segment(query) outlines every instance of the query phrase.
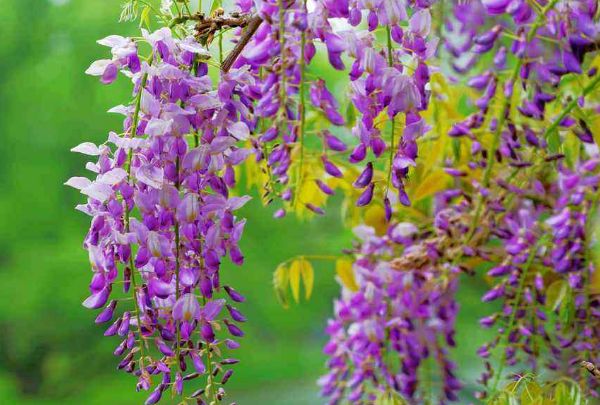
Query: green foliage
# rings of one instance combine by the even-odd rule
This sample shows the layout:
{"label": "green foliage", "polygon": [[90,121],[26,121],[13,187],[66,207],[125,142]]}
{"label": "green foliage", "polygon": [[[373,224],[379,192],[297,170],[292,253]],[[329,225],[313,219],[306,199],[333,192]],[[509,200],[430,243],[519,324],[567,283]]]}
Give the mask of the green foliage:
{"label": "green foliage", "polygon": [[408,402],[401,397],[401,396],[393,392],[387,391],[379,394],[375,400],[374,405],[408,405]]}
{"label": "green foliage", "polygon": [[585,405],[589,403],[582,395],[579,385],[574,381],[567,379],[563,379],[556,381],[542,383],[539,377],[532,374],[527,374],[508,384],[500,391],[487,401],[487,405]]}

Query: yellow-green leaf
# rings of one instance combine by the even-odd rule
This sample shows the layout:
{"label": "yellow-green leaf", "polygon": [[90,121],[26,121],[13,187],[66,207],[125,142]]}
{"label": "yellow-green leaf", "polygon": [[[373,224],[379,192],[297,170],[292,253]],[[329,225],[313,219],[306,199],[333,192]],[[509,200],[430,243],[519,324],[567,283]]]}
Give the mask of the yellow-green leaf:
{"label": "yellow-green leaf", "polygon": [[222,0],[214,0],[212,3],[211,9],[210,10],[210,14],[213,15],[215,11],[222,7]]}
{"label": "yellow-green leaf", "polygon": [[359,288],[354,277],[352,266],[352,261],[346,258],[341,258],[336,261],[336,272],[340,281],[344,287],[348,288],[351,291],[357,291]]}
{"label": "yellow-green leaf", "polygon": [[147,26],[145,27],[150,28],[150,17],[151,9],[147,4],[142,10],[141,14],[140,15],[140,27]]}
{"label": "yellow-green leaf", "polygon": [[302,280],[304,285],[305,293],[305,298],[308,300],[310,297],[313,289],[314,281],[314,270],[312,264],[304,258],[299,259],[301,266],[301,272]]}
{"label": "yellow-green leaf", "polygon": [[400,395],[394,392],[387,391],[383,392],[380,392],[374,401],[374,405],[405,405],[408,403]]}
{"label": "yellow-green leaf", "polygon": [[522,389],[520,399],[520,403],[523,405],[536,405],[540,403],[542,393],[542,389],[537,382],[532,380],[525,382]]}
{"label": "yellow-green leaf", "polygon": [[300,260],[294,260],[291,265],[289,271],[289,282],[292,293],[294,299],[298,304],[299,300],[300,282],[301,268],[302,264]]}
{"label": "yellow-green leaf", "polygon": [[140,15],[140,27],[143,27],[144,25],[149,28],[150,26],[150,14],[151,10],[149,6],[146,5],[142,10],[141,14]]}
{"label": "yellow-green leaf", "polygon": [[443,170],[437,170],[428,174],[419,184],[416,188],[413,195],[409,197],[411,197],[414,201],[418,201],[422,199],[432,195],[446,188],[448,183],[449,177]]}
{"label": "yellow-green leaf", "polygon": [[281,304],[286,308],[288,307],[287,292],[287,288],[289,280],[289,274],[288,270],[286,266],[281,263],[277,268],[274,273],[273,278],[274,289],[277,297]]}
{"label": "yellow-green leaf", "polygon": [[558,280],[550,284],[546,292],[546,306],[550,311],[554,311],[559,308],[559,307],[565,298],[568,292],[569,287],[567,283],[563,280]]}
{"label": "yellow-green leaf", "polygon": [[372,204],[365,210],[364,217],[364,223],[369,226],[375,229],[377,235],[384,235],[387,231],[389,225],[385,217],[385,212],[384,208],[380,205],[376,204]]}

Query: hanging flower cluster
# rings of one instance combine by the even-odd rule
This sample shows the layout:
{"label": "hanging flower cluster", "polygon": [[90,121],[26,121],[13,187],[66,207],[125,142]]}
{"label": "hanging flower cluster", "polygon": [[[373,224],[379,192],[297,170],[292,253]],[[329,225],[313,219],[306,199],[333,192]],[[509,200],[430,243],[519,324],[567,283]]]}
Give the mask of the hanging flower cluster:
{"label": "hanging flower cluster", "polygon": [[[405,5],[400,2],[383,1],[364,4],[363,8],[356,4],[347,11],[338,6],[337,10],[327,13],[327,7],[318,14],[333,17],[346,17],[350,25],[359,26],[363,12],[367,15],[368,31],[345,31],[340,33],[346,44],[346,53],[354,60],[349,73],[352,105],[360,113],[351,131],[359,141],[349,156],[350,163],[358,163],[366,160],[370,149],[374,158],[378,158],[388,149],[389,156],[388,179],[380,189],[383,196],[387,220],[391,218],[392,210],[389,194],[390,182],[398,193],[390,199],[405,205],[411,204],[403,186],[410,167],[414,167],[418,152],[416,140],[429,129],[418,113],[427,109],[429,96],[428,82],[430,74],[428,60],[435,54],[438,39],[431,35],[431,16],[428,2],[418,2],[414,5],[412,17],[408,17]],[[375,187],[372,177],[372,161],[367,163],[361,174],[354,183],[355,187],[365,189],[357,201],[357,205],[370,204]],[[385,141],[386,136],[378,126],[377,121],[383,115],[388,117],[391,122],[389,141]],[[383,27],[387,34],[386,47],[379,49],[374,32]],[[401,123],[400,114],[404,114],[404,127],[400,139],[396,140],[396,132]],[[327,22],[326,27],[331,31],[331,25]]]}
{"label": "hanging flower cluster", "polygon": [[334,303],[335,318],[329,321],[326,331],[330,338],[323,351],[330,357],[328,361],[329,372],[319,380],[324,396],[329,397],[332,404],[340,403],[345,399],[352,403],[372,403],[390,392],[400,393],[404,398],[416,401],[431,400],[429,392],[420,384],[420,370],[431,360],[439,367],[438,401],[442,403],[458,399],[457,392],[462,387],[455,374],[456,364],[450,360],[447,349],[454,346],[455,321],[458,305],[454,298],[461,269],[453,264],[451,258],[461,255],[461,247],[455,244],[459,234],[465,230],[464,214],[453,207],[439,210],[435,236],[423,237],[414,224],[405,222],[391,225],[385,235],[379,237],[372,227],[362,226],[354,230],[360,242],[352,252],[356,257],[351,269],[342,280],[342,297]]}
{"label": "hanging flower cluster", "polygon": [[[486,371],[482,376],[482,383],[487,386],[491,379],[497,385],[504,365],[526,364],[527,370],[538,370],[543,359],[545,367],[576,379],[581,378],[580,361],[599,361],[597,354],[600,342],[598,305],[600,301],[589,289],[593,267],[585,253],[585,246],[590,243],[589,225],[594,208],[593,195],[597,192],[600,179],[596,171],[600,161],[596,158],[581,163],[574,173],[562,164],[558,164],[558,179],[548,184],[536,179],[521,186],[512,186],[510,192],[514,200],[509,209],[501,213],[491,231],[496,239],[502,241],[502,250],[491,261],[497,264],[486,273],[497,282],[481,299],[485,302],[500,300],[504,303],[501,310],[481,320],[481,325],[487,328],[497,325],[499,334],[494,340],[481,347],[477,353],[488,360],[497,346],[501,354],[500,369],[495,369],[486,360]],[[584,376],[591,393],[596,392],[598,380]],[[494,204],[500,208],[499,200]]]}
{"label": "hanging flower cluster", "polygon": [[[600,82],[595,66],[583,73],[584,60],[600,36],[600,27],[594,21],[597,10],[597,2],[565,2],[550,1],[539,5],[526,2],[485,1],[468,11],[462,3],[454,5],[454,21],[449,25],[467,36],[447,41],[447,49],[468,62],[455,68],[459,73],[477,67],[475,59],[489,53],[494,53],[494,64],[469,79],[467,84],[483,94],[474,102],[475,112],[452,126],[449,136],[469,140],[471,154],[465,170],[450,169],[456,177],[469,176],[480,168],[484,174],[470,184],[481,193],[475,197],[473,228],[481,228],[479,222],[485,215],[492,238],[501,242],[500,254],[485,258],[493,265],[487,276],[500,280],[483,297],[484,302],[503,299],[503,310],[481,320],[484,326],[498,325],[498,336],[478,351],[483,358],[490,358],[497,346],[502,354],[498,369],[488,362],[480,382],[496,391],[505,366],[527,364],[527,370],[538,370],[540,361],[546,359],[548,368],[584,381],[579,364],[583,360],[595,360],[590,351],[597,350],[598,343],[596,298],[589,289],[593,265],[586,253],[590,243],[589,230],[586,226],[595,210],[598,178],[595,173],[598,151],[584,110],[596,108],[586,98]],[[576,87],[568,85],[570,76],[576,75],[580,81]],[[485,142],[485,131],[493,133],[491,141]],[[591,378],[591,394],[598,380]],[[500,73],[508,68],[509,76]],[[564,163],[565,153],[570,161]]]}
{"label": "hanging flower cluster", "polygon": [[95,321],[100,324],[111,322],[105,332],[106,336],[118,335],[122,340],[113,353],[122,358],[118,367],[138,377],[138,389],[153,390],[145,403],[157,403],[166,390],[182,395],[185,381],[204,376],[207,384],[188,391],[191,398],[201,397],[205,390],[210,402],[224,396],[223,386],[233,372],[225,367],[238,362],[224,353],[239,346],[235,338],[244,336],[238,324],[246,319],[232,304],[244,301],[244,297],[231,287],[221,285],[219,270],[226,256],[235,264],[243,264],[243,256],[238,245],[246,221],[234,215],[250,198],[232,196],[230,192],[236,181],[233,168],[245,160],[250,151],[240,146],[249,136],[248,122],[252,120],[243,94],[255,81],[245,70],[234,70],[222,76],[216,88],[207,74],[207,50],[192,37],[177,39],[168,27],[151,33],[143,30],[143,41],[152,47],[149,58],[139,56],[136,40],[113,35],[98,42],[111,48],[113,59],[94,62],[87,73],[100,76],[103,83],[111,83],[119,70],[134,83],[133,103],[110,109],[125,116],[122,134],[111,132],[106,143],[99,146],[86,142],[72,150],[98,158],[85,166],[97,176],[93,181],[80,176],[66,182],[88,196],[88,203],[77,207],[93,219],[84,244],[89,253],[93,273],[89,296],[82,305],[91,309],[102,309]]}
{"label": "hanging flower cluster", "polygon": [[[391,183],[399,192],[390,200],[410,204],[403,183],[417,156],[417,140],[428,128],[418,112],[427,109],[429,73],[427,62],[435,52],[437,39],[431,35],[431,17],[428,2],[415,4],[415,13],[409,18],[405,5],[396,1],[362,2],[343,2],[317,1],[308,11],[306,2],[272,0],[258,3],[256,9],[248,2],[239,2],[242,12],[257,13],[264,20],[246,49],[234,66],[250,66],[259,84],[254,90],[258,98],[256,106],[258,156],[267,162],[268,179],[264,190],[288,202],[285,207],[294,209],[298,202],[317,214],[323,214],[323,208],[301,200],[302,183],[316,174],[307,171],[306,160],[320,161],[323,173],[313,180],[324,195],[333,195],[332,181],[344,177],[348,164],[357,165],[359,174],[353,184],[359,192],[356,201],[357,207],[370,204],[375,192],[376,179],[373,175],[373,165],[380,156],[381,164],[389,174],[378,190],[384,195],[388,221],[391,216],[391,202],[387,195]],[[324,43],[330,65],[337,70],[345,70],[344,55],[354,60],[349,72],[352,108],[360,114],[351,128],[357,145],[350,149],[345,142],[328,130],[312,129],[307,127],[308,98],[314,111],[323,115],[333,126],[341,126],[347,123],[339,110],[339,105],[323,79],[309,80],[309,69],[319,43]],[[306,150],[306,135],[315,133],[322,147],[318,154]],[[388,116],[393,125],[389,137],[382,132],[380,123]],[[386,45],[382,47],[377,40],[375,32],[381,28],[387,31]],[[406,117],[400,140],[394,139],[400,124],[400,113]],[[346,22],[348,29],[334,29],[331,19]],[[367,16],[367,30],[358,30],[364,12]],[[381,157],[387,149],[391,158]],[[283,208],[275,216],[286,215]]]}
{"label": "hanging flower cluster", "polygon": [[[479,13],[479,18],[457,17],[462,22],[461,31],[470,34],[465,42],[457,48],[451,46],[455,56],[470,57],[472,62],[466,63],[472,67],[475,60],[492,53],[494,63],[467,81],[470,86],[483,92],[475,104],[477,111],[461,122],[455,124],[449,135],[457,137],[464,136],[477,138],[477,133],[489,129],[498,139],[518,121],[522,125],[528,142],[538,147],[548,141],[551,152],[556,152],[559,141],[558,128],[569,128],[585,143],[593,143],[591,131],[585,121],[571,115],[578,103],[583,106],[585,97],[600,81],[596,67],[586,73],[592,78],[581,95],[574,96],[567,86],[565,94],[556,91],[563,77],[570,74],[585,75],[582,67],[586,54],[595,50],[600,39],[600,27],[594,21],[599,5],[594,1],[563,2],[551,0],[542,5],[533,5],[525,1],[482,1],[483,11]],[[545,106],[557,98],[563,104],[555,117]],[[510,150],[505,148],[488,154],[488,163],[495,158],[496,153],[518,160],[509,155]],[[498,73],[507,69],[511,57],[515,59],[506,77]],[[457,16],[465,10],[460,1],[455,10]],[[509,116],[510,108],[518,108],[518,116]],[[490,110],[496,114],[493,119],[487,119]],[[506,23],[505,14],[512,23]],[[552,124],[547,124],[549,118]],[[498,147],[498,141],[493,146]]]}

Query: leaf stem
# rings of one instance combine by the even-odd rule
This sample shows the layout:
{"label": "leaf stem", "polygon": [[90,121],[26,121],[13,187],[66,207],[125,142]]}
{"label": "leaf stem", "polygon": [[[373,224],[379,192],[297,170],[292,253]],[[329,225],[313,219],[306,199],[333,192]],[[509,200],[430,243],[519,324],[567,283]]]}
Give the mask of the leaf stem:
{"label": "leaf stem", "polygon": [[[523,58],[519,58],[515,65],[508,82],[512,88],[509,96],[504,98],[497,121],[490,150],[488,153],[486,165],[482,180],[482,187],[485,188],[489,186],[492,171],[495,161],[497,151],[500,145],[501,134],[508,117],[509,110],[511,103],[511,98],[518,75],[523,64]],[[547,14],[554,6],[558,0],[551,0],[539,15],[536,18],[527,35],[525,46],[532,41],[536,34],[538,29],[542,25]],[[471,240],[475,233],[476,228],[483,211],[483,203],[485,198],[481,195],[478,200],[478,203],[468,237],[467,242]]]}
{"label": "leaf stem", "polygon": [[[391,120],[391,135],[390,142],[389,165],[386,185],[386,189],[384,194],[384,198],[387,197],[390,188],[392,171],[394,154],[395,132],[395,115]],[[388,66],[393,68],[393,48],[391,34],[391,30],[389,26],[386,26],[387,46],[387,50]]]}
{"label": "leaf stem", "polygon": [[[206,341],[207,359],[207,369],[208,373],[207,377],[208,389],[207,397],[209,398],[209,405],[217,404],[217,399],[216,392],[214,384],[214,380],[212,362],[211,343],[207,342]],[[207,305],[207,299],[203,295],[203,305]]]}
{"label": "leaf stem", "polygon": [[[510,333],[515,326],[516,314],[518,310],[519,301],[524,289],[529,270],[535,258],[538,249],[542,241],[541,239],[532,247],[526,262],[523,266],[519,279],[519,284],[516,292],[514,305],[510,316],[508,325],[500,339],[506,341],[505,344],[507,344]],[[502,354],[498,370],[497,370],[492,389],[492,394],[496,393],[500,379],[506,363],[506,351],[504,350]]]}
{"label": "leaf stem", "polygon": [[[175,293],[176,303],[180,296],[180,235],[179,224],[177,219],[177,215],[175,215],[174,223],[175,243],[175,259],[176,263],[175,274]],[[179,359],[181,348],[181,323],[178,319],[176,323],[176,360],[180,367]],[[179,194],[180,186],[179,174],[180,170],[180,159],[178,154],[176,158],[175,182],[175,186]]]}
{"label": "leaf stem", "polygon": [[[574,109],[578,106],[578,101],[579,97],[577,97],[572,100],[567,105],[561,112],[558,117],[554,120],[544,133],[544,138],[546,138],[557,129],[560,124],[567,115]],[[597,74],[596,77],[585,86],[582,92],[581,97],[585,97],[586,96],[600,84],[600,74]]]}
{"label": "leaf stem", "polygon": [[[137,286],[135,268],[133,257],[133,245],[130,243],[129,266],[131,270],[132,295],[136,316],[138,334],[142,339],[142,334],[140,312],[137,299]],[[148,78],[148,73],[144,73],[141,80],[139,90],[136,96],[134,113],[132,119],[131,129],[129,135],[130,138],[134,138],[136,134],[139,122],[139,115],[141,108],[141,100]],[[131,148],[128,153],[127,166],[127,182],[131,182],[131,170],[133,155],[133,148]],[[130,232],[130,211],[125,200],[124,199],[125,211],[125,228],[126,232]],[[144,361],[144,344],[140,339],[140,367],[143,373],[145,372]],[[149,65],[152,64],[153,58],[153,54],[149,61]]]}
{"label": "leaf stem", "polygon": [[[293,208],[297,205],[298,200],[297,196],[299,193],[303,178],[304,172],[303,173],[304,165],[304,143],[306,123],[306,101],[305,70],[306,66],[305,59],[306,33],[303,29],[301,36],[301,42],[300,59],[299,63],[300,69],[299,98],[299,111],[300,125],[299,129],[300,145],[300,152],[299,165],[296,186],[296,191],[294,194],[294,201]],[[303,11],[307,13],[307,0],[304,0],[303,5]]]}

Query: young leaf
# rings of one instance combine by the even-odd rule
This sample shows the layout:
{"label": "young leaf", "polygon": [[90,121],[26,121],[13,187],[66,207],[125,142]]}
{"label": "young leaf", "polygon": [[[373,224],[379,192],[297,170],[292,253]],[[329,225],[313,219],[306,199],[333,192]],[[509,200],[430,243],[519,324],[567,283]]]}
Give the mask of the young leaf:
{"label": "young leaf", "polygon": [[313,289],[314,281],[314,270],[312,264],[304,258],[300,258],[301,268],[301,273],[302,279],[304,286],[305,292],[305,296],[306,300],[310,299],[311,294]]}
{"label": "young leaf", "polygon": [[341,258],[336,261],[336,272],[338,276],[339,280],[343,286],[347,288],[351,291],[358,291],[359,288],[355,280],[353,271],[352,266],[352,261],[346,258]]}
{"label": "young leaf", "polygon": [[372,204],[365,210],[364,217],[364,221],[366,225],[373,227],[378,235],[384,235],[387,231],[388,225],[389,225],[385,217],[385,212],[384,208],[380,205],[376,204]]}
{"label": "young leaf", "polygon": [[389,391],[384,392],[380,392],[374,401],[374,405],[406,405],[408,404],[399,394]]}
{"label": "young leaf", "polygon": [[217,9],[222,8],[222,0],[214,0],[212,3],[211,9],[210,10],[210,14],[213,15],[213,14]]}
{"label": "young leaf", "polygon": [[298,259],[293,261],[290,267],[289,272],[289,282],[292,293],[294,299],[298,304],[299,300],[300,280],[302,262],[301,264],[302,259]]}
{"label": "young leaf", "polygon": [[546,306],[548,310],[552,311],[556,311],[559,307],[563,301],[568,291],[569,287],[567,283],[563,280],[557,280],[551,284],[548,288],[546,292]]}
{"label": "young leaf", "polygon": [[534,380],[530,380],[524,383],[521,393],[520,400],[521,405],[536,405],[541,402],[541,398],[542,390],[538,383]]}
{"label": "young leaf", "polygon": [[436,170],[429,173],[419,184],[415,190],[413,195],[411,196],[414,201],[418,201],[429,196],[433,195],[438,192],[446,188],[450,179],[450,177],[442,170]]}
{"label": "young leaf", "polygon": [[559,153],[561,141],[559,133],[557,129],[555,129],[549,133],[548,136],[547,140],[549,151],[552,153]]}
{"label": "young leaf", "polygon": [[150,23],[151,9],[147,4],[143,9],[140,15],[140,22],[139,24],[140,28],[146,26],[144,27],[150,28]]}
{"label": "young leaf", "polygon": [[287,289],[289,278],[289,273],[286,265],[280,264],[275,271],[273,277],[273,283],[275,292],[278,299],[283,307],[288,308]]}

